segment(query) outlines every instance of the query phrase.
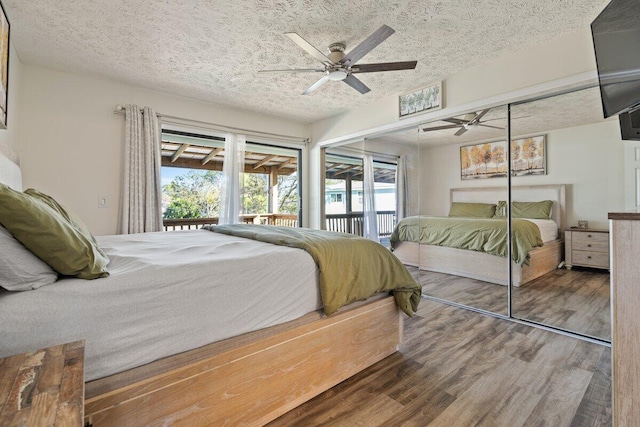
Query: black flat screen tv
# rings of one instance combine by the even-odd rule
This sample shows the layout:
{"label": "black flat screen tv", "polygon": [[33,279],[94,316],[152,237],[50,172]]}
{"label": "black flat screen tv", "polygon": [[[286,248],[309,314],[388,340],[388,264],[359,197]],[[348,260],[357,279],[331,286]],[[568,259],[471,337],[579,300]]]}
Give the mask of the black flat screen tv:
{"label": "black flat screen tv", "polygon": [[591,24],[592,35],[596,59],[602,103],[605,118],[623,113],[630,113],[640,108],[640,0],[612,0]]}

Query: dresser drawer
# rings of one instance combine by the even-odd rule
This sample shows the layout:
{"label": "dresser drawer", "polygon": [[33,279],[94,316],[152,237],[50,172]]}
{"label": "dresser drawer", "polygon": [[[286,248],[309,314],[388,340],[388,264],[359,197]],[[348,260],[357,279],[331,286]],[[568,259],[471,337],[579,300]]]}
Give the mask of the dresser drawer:
{"label": "dresser drawer", "polygon": [[609,237],[608,233],[596,233],[578,232],[580,233],[572,232],[572,250],[580,250],[600,252],[609,252]]}
{"label": "dresser drawer", "polygon": [[573,249],[571,254],[572,258],[572,262],[574,265],[578,265],[590,267],[605,268],[609,268],[609,256],[608,252],[604,252],[582,251]]}
{"label": "dresser drawer", "polygon": [[[590,248],[586,250],[607,251],[608,253],[609,243],[609,233],[593,232],[572,232],[572,245],[573,249],[580,248]],[[598,248],[604,248],[601,250]]]}

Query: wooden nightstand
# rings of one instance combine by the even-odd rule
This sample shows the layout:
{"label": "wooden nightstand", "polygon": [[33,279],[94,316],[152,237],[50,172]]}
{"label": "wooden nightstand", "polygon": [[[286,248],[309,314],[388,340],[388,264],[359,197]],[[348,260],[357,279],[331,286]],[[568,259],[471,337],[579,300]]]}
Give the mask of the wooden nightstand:
{"label": "wooden nightstand", "polygon": [[78,341],[0,359],[0,426],[6,427],[11,426],[83,426],[84,412],[84,341]]}
{"label": "wooden nightstand", "polygon": [[565,231],[565,267],[570,270],[574,266],[581,266],[595,268],[606,269],[610,269],[609,230],[583,229],[583,230],[573,228]]}

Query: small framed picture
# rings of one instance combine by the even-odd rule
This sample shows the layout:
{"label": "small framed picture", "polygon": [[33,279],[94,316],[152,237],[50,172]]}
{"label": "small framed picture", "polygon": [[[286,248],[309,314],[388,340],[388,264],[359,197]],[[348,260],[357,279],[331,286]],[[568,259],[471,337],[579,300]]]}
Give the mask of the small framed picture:
{"label": "small framed picture", "polygon": [[421,89],[403,94],[399,96],[399,117],[402,118],[410,115],[443,108],[442,91],[442,81],[440,81]]}

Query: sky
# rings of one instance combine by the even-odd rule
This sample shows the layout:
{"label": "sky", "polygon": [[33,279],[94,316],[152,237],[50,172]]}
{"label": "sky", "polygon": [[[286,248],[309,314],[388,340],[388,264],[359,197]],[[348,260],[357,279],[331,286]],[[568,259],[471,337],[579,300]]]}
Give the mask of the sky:
{"label": "sky", "polygon": [[170,183],[177,176],[184,175],[191,170],[187,168],[165,167],[161,167],[161,185],[163,186]]}

